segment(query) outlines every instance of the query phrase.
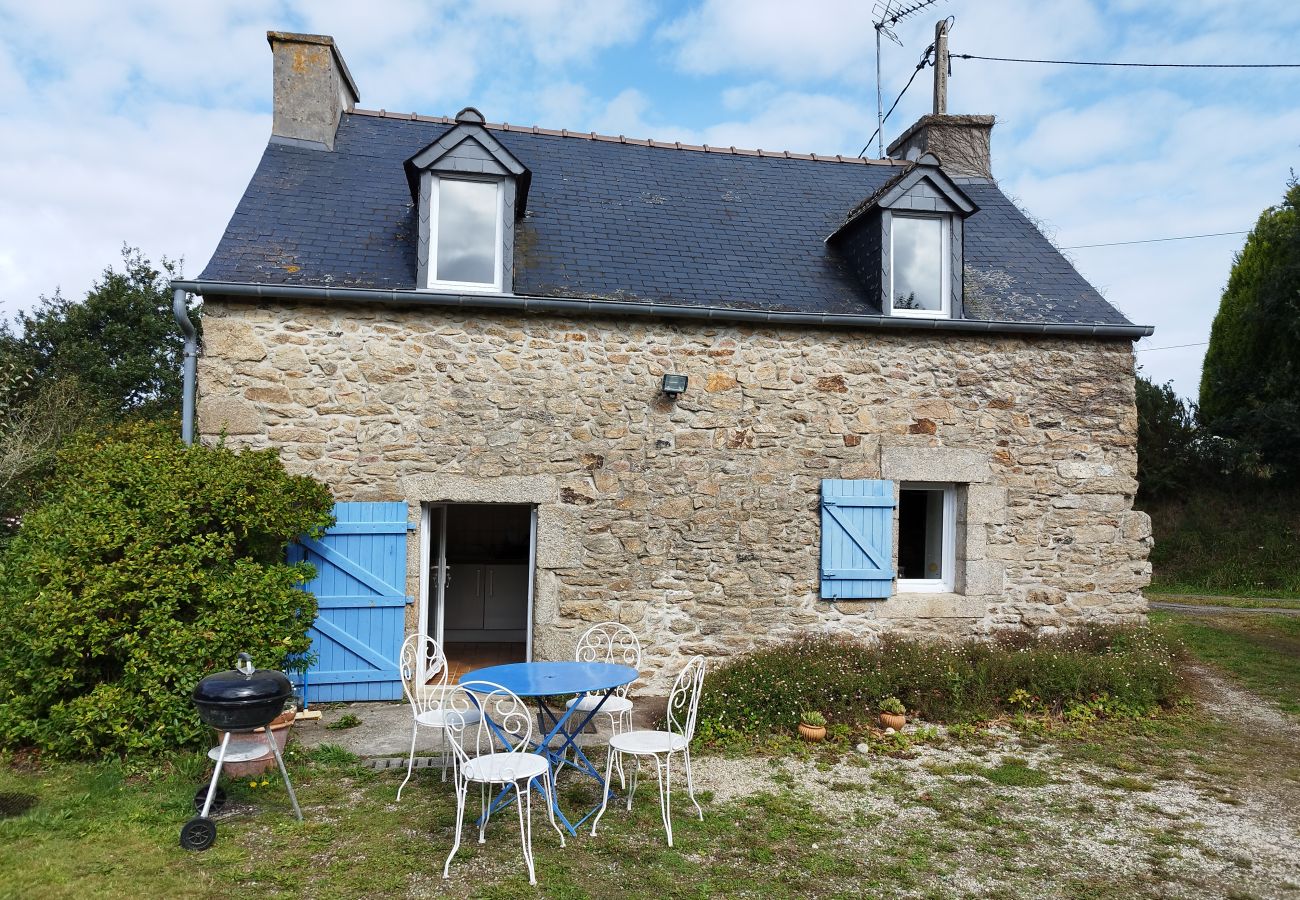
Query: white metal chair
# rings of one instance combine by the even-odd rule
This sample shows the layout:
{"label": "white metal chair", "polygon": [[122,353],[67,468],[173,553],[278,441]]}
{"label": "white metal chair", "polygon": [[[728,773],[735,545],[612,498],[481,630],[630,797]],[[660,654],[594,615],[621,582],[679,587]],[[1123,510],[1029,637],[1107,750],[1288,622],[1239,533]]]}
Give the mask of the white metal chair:
{"label": "white metal chair", "polygon": [[[448,878],[450,864],[460,845],[469,782],[481,784],[481,815],[479,819],[479,843],[484,843],[486,827],[497,792],[495,786],[513,787],[520,825],[524,859],[528,868],[530,884],[536,884],[531,841],[531,785],[536,780],[541,780],[550,822],[560,836],[561,847],[565,846],[565,837],[554,816],[554,798],[550,764],[545,757],[528,751],[532,735],[533,714],[520,698],[506,688],[487,681],[469,681],[450,690],[444,703],[452,747],[459,761],[453,769],[457,798],[456,828],[453,846],[444,866],[444,878]],[[466,731],[473,733],[474,758],[468,755]],[[475,721],[469,721],[471,712],[481,713]]]}
{"label": "white metal chair", "polygon": [[[627,626],[614,622],[604,622],[591,627],[580,637],[575,650],[575,660],[581,662],[601,662],[627,665],[640,671],[641,663],[641,646],[635,632]],[[577,706],[577,712],[587,712],[600,706],[600,714],[609,716],[612,734],[618,734],[631,730],[633,702],[627,697],[631,684],[616,687],[601,705],[602,695],[590,694],[569,700],[566,705],[570,707]],[[622,762],[616,761],[622,787],[627,787]]]}
{"label": "white metal chair", "polygon": [[[447,715],[444,710],[443,701],[448,675],[448,667],[444,654],[435,640],[430,637],[413,634],[404,641],[399,658],[399,666],[404,692],[412,707],[413,720],[412,737],[407,776],[397,792],[397,801],[401,799],[402,791],[412,776],[417,737],[421,727],[435,729],[441,732],[443,757],[442,780],[446,781],[446,772],[449,759],[455,766],[455,757],[448,749]],[[471,715],[470,722],[477,722],[479,715],[477,709],[470,709],[460,715]],[[424,681],[419,681],[422,673]]]}
{"label": "white metal chair", "polygon": [[592,836],[596,834],[596,827],[607,806],[610,792],[608,787],[615,756],[626,754],[636,756],[637,762],[627,800],[627,806],[630,811],[635,792],[641,757],[653,757],[658,778],[660,809],[666,832],[668,846],[672,846],[672,830],[670,806],[671,786],[671,761],[673,753],[681,753],[683,757],[688,793],[702,822],[702,810],[694,795],[690,751],[705,671],[705,659],[698,655],[689,659],[677,678],[669,698],[667,713],[667,730],[642,730],[630,731],[610,737],[610,750],[605,773],[606,789],[600,810],[593,821]]}

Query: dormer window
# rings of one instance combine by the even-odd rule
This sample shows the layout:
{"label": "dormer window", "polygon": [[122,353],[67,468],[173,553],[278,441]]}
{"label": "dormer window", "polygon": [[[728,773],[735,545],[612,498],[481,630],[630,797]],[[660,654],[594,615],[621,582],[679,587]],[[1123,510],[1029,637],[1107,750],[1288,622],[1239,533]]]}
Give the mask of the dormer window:
{"label": "dormer window", "polygon": [[962,317],[963,238],[964,220],[979,209],[953,180],[942,171],[937,158],[927,152],[889,180],[851,211],[845,221],[827,240],[860,281],[869,309],[880,316],[929,319]]}
{"label": "dormer window", "polygon": [[893,213],[890,232],[891,243],[890,282],[891,314],[897,316],[949,318],[951,305],[950,249],[951,229],[950,216],[922,216]]}
{"label": "dormer window", "polygon": [[447,287],[476,290],[502,290],[501,267],[503,216],[503,187],[500,179],[487,180],[437,176],[432,179],[431,192],[432,215],[428,288]]}
{"label": "dormer window", "polygon": [[531,172],[487,129],[482,114],[468,107],[458,114],[454,126],[405,162],[406,175],[416,206],[419,239],[416,248],[416,282],[420,289],[441,292],[475,291],[513,293],[514,222],[523,216]]}

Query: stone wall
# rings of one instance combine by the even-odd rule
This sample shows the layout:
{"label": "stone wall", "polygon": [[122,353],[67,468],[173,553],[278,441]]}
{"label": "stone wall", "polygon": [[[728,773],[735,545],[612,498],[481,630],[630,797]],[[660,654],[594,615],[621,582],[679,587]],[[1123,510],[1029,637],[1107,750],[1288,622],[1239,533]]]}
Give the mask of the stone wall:
{"label": "stone wall", "polygon": [[[231,445],[277,446],[288,468],[328,482],[339,500],[407,500],[415,522],[422,502],[495,501],[537,504],[539,527],[534,636],[536,658],[568,658],[581,628],[613,618],[637,628],[647,646],[648,669],[669,670],[688,654],[727,655],[762,642],[820,629],[863,636],[891,629],[926,635],[973,636],[1008,627],[1054,628],[1081,622],[1136,622],[1144,618],[1150,532],[1147,515],[1132,510],[1136,467],[1133,359],[1128,341],[764,328],[702,323],[449,313],[387,306],[255,304],[209,300],[204,311],[204,352],[199,365],[199,426],[208,440],[225,431]],[[959,482],[957,592],[831,603],[818,598],[819,486],[821,478],[880,478]],[[659,395],[660,376],[669,371],[690,375],[690,387],[675,403]],[[419,595],[419,534],[411,534],[408,594]]]}

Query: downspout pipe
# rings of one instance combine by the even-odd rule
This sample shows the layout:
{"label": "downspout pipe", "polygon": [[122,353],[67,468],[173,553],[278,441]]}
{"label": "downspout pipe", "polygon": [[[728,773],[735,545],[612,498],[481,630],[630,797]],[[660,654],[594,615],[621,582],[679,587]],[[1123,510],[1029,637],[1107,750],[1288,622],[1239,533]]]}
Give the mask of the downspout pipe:
{"label": "downspout pipe", "polygon": [[197,333],[188,311],[188,299],[189,291],[173,282],[173,313],[177,324],[184,339],[182,377],[182,440],[187,445],[192,445],[194,438],[196,368],[198,352],[198,340]]}
{"label": "downspout pipe", "polygon": [[967,333],[1051,335],[1135,340],[1152,334],[1155,327],[1129,324],[1041,323],[959,319],[927,319],[855,314],[827,314],[756,310],[711,306],[689,306],[648,301],[636,302],[557,297],[541,297],[507,294],[446,294],[409,290],[261,284],[236,282],[174,281],[173,286],[196,294],[234,298],[398,304],[444,308],[491,309],[560,314],[621,315],[783,325],[809,325],[847,329],[924,330]]}

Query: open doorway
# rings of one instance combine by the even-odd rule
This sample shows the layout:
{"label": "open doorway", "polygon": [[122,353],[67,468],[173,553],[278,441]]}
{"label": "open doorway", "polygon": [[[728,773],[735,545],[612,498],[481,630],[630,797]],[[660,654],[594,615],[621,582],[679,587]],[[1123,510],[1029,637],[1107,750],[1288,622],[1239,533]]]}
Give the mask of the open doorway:
{"label": "open doorway", "polygon": [[429,573],[423,630],[439,641],[448,660],[450,681],[454,681],[466,672],[496,664],[526,661],[530,655],[530,623],[535,524],[535,508],[526,504],[437,504],[427,508]]}

